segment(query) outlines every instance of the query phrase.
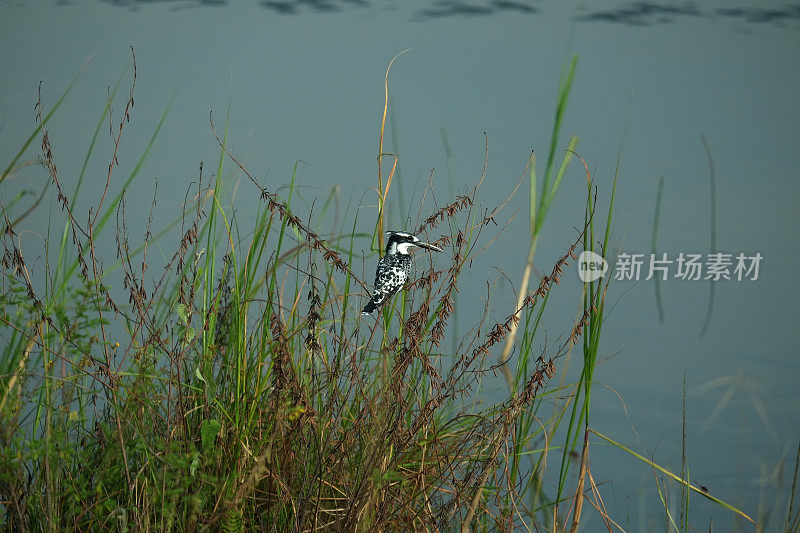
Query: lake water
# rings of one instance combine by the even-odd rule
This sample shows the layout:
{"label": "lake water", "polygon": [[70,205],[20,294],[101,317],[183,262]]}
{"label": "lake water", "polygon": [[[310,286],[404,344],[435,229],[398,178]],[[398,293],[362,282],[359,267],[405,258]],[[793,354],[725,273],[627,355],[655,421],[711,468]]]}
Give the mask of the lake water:
{"label": "lake water", "polygon": [[[612,281],[593,398],[592,427],[676,471],[680,469],[682,382],[686,375],[687,449],[692,480],[753,516],[770,512],[769,531],[782,524],[800,428],[798,271],[800,179],[800,4],[765,2],[547,2],[468,0],[417,2],[355,0],[191,1],[0,2],[0,163],[4,168],[33,129],[37,86],[41,79],[50,107],[88,57],[92,59],[49,127],[56,159],[64,177],[79,171],[108,90],[126,70],[133,45],[139,68],[133,117],[119,159],[130,166],[142,151],[173,92],[176,99],[127,206],[149,206],[155,179],[159,187],[159,223],[171,219],[202,160],[213,169],[219,151],[208,122],[211,109],[219,128],[230,101],[230,145],[272,190],[287,183],[294,163],[301,159],[299,185],[305,204],[341,185],[342,197],[373,206],[377,147],[386,64],[397,52],[411,48],[393,65],[390,79],[395,135],[387,135],[387,147],[400,155],[399,183],[407,203],[418,197],[432,168],[441,193],[473,183],[482,168],[484,131],[490,144],[489,175],[481,200],[495,204],[512,188],[533,148],[544,165],[559,74],[573,52],[580,59],[562,133],[580,136],[579,152],[591,167],[600,192],[603,217],[620,145],[622,154],[613,241],[616,252],[649,254],[658,177],[665,177],[658,248],[674,259],[682,252],[708,254],[711,244],[709,163],[699,134],[706,138],[716,167],[716,251],[762,257],[758,280],[717,282],[712,316],[705,336],[700,336],[708,306],[709,282],[672,279],[661,283],[665,322],[659,320],[652,281]],[[612,516],[635,530],[666,529],[652,473],[644,464],[594,440],[590,465]],[[494,253],[471,266],[470,279],[491,281],[498,318],[513,304],[514,293],[498,269],[517,284],[525,260],[526,192],[511,201],[521,214],[499,240]],[[537,268],[547,272],[582,220],[586,181],[581,164],[574,162],[549,216],[537,253]],[[580,302],[576,268],[551,304],[548,335],[563,335]],[[719,508],[694,497],[691,515],[698,529],[750,529]],[[3,190],[4,203],[22,188],[40,189],[45,183],[42,173],[19,173]],[[238,218],[245,227],[253,204],[253,188],[242,182]],[[24,239],[36,240],[47,228],[30,219]],[[453,154],[447,159],[441,133],[445,130]],[[459,304],[481,295],[461,294]],[[458,321],[469,324],[468,307]],[[372,230],[365,215],[362,231]],[[568,377],[578,373],[574,359]]]}

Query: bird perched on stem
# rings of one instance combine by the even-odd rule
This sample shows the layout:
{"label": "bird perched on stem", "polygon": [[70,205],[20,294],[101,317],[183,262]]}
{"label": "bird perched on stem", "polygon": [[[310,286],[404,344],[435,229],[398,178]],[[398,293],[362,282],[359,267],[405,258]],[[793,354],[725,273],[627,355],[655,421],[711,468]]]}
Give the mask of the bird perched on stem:
{"label": "bird perched on stem", "polygon": [[373,295],[363,309],[362,314],[370,314],[381,307],[386,301],[403,287],[410,274],[413,259],[410,253],[416,248],[422,248],[442,252],[441,248],[422,241],[416,236],[406,232],[398,231],[387,231],[388,237],[385,254],[379,261],[376,270]]}

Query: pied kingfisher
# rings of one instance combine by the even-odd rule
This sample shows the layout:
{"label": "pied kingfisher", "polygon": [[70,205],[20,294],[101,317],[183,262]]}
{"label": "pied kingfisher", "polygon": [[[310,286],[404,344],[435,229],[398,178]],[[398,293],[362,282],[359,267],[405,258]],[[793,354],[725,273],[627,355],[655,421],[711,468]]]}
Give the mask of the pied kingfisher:
{"label": "pied kingfisher", "polygon": [[387,231],[388,237],[385,254],[379,261],[376,270],[373,295],[364,308],[361,314],[370,314],[381,307],[386,301],[403,287],[409,276],[413,261],[411,252],[415,247],[419,247],[441,252],[441,248],[422,241],[414,235],[400,231]]}

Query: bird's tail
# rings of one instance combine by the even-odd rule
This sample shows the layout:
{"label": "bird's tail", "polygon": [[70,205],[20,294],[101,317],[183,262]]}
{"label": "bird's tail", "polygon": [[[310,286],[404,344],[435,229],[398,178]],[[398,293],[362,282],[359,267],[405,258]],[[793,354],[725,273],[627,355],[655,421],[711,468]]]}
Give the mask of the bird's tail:
{"label": "bird's tail", "polygon": [[363,309],[362,314],[368,315],[372,313],[381,306],[385,298],[383,294],[379,293],[375,293],[370,299]]}

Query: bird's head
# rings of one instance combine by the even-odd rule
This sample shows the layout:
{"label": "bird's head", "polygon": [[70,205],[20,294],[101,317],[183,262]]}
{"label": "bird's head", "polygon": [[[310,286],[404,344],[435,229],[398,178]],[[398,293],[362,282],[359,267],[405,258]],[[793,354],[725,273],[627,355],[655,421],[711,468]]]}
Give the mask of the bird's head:
{"label": "bird's head", "polygon": [[386,254],[410,254],[416,248],[423,248],[435,251],[442,252],[441,248],[425,242],[414,235],[406,232],[398,231],[387,231]]}

